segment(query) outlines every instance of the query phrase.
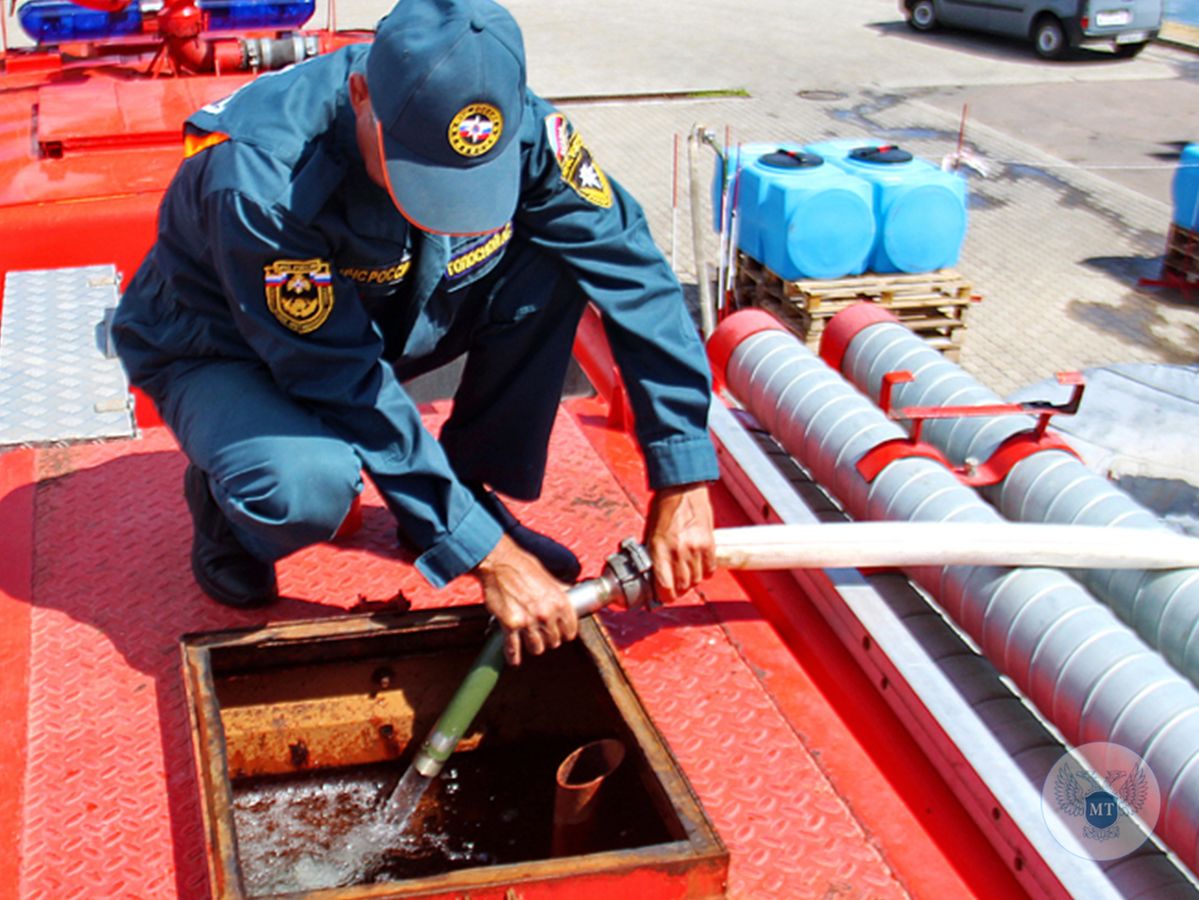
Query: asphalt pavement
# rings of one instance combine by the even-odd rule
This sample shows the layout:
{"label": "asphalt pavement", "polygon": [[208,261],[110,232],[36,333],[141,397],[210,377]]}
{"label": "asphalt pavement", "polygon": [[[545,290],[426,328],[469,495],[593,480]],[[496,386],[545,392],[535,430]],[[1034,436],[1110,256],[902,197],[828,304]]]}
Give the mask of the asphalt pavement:
{"label": "asphalt pavement", "polygon": [[[685,284],[695,285],[696,267],[691,247],[685,136],[699,124],[739,142],[876,137],[896,142],[936,163],[955,150],[964,112],[966,146],[983,171],[967,170],[970,226],[958,269],[983,299],[969,312],[961,365],[1002,396],[1061,371],[1125,362],[1195,363],[1199,358],[1199,296],[1140,286],[1140,279],[1157,277],[1171,219],[1170,185],[1180,147],[1199,138],[1199,57],[1180,46],[1156,43],[1132,61],[1091,49],[1058,64],[1041,61],[1022,43],[958,32],[914,34],[888,0],[855,0],[834,4],[772,0],[751,4],[664,0],[648,5],[626,0],[595,3],[513,0],[509,5],[524,28],[533,87],[561,103],[609,173],[627,185],[645,206],[654,234]],[[714,156],[704,148],[700,162],[704,219]],[[713,263],[717,245],[709,233],[703,255]]]}
{"label": "asphalt pavement", "polygon": [[[916,34],[904,23],[895,0],[759,0],[753,3],[724,0],[554,0],[510,0],[508,5],[524,29],[531,86],[566,110],[608,174],[625,183],[644,206],[655,238],[693,294],[698,269],[691,247],[686,135],[703,125],[734,143],[878,137],[938,163],[955,149],[963,121],[966,148],[980,165],[968,170],[969,228],[958,269],[983,299],[970,311],[961,358],[962,366],[1003,396],[1060,371],[1125,362],[1195,363],[1199,358],[1199,295],[1141,286],[1140,279],[1157,277],[1171,217],[1170,185],[1180,147],[1199,138],[1199,29],[1173,25],[1137,59],[1121,60],[1102,50],[1085,51],[1064,62],[1044,63],[1025,43],[954,31]],[[386,0],[342,0],[332,10],[320,1],[312,26],[371,27],[392,7]],[[715,157],[703,148],[699,162],[703,222],[710,221],[707,186]],[[709,229],[702,256],[714,263],[717,243]]]}

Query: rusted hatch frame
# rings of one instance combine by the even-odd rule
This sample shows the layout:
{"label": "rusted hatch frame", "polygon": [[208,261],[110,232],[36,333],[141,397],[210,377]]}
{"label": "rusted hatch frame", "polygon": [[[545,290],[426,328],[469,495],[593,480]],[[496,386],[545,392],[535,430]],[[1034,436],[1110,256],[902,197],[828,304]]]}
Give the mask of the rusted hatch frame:
{"label": "rusted hatch frame", "polygon": [[[247,898],[241,875],[233,815],[234,797],[217,685],[222,665],[250,665],[252,660],[266,661],[270,667],[298,665],[332,655],[335,646],[340,658],[353,657],[345,648],[369,648],[388,638],[418,638],[429,647],[463,648],[477,632],[480,643],[487,619],[480,607],[466,607],[447,610],[356,615],[183,636],[181,649],[208,854],[212,896],[224,900]],[[561,884],[577,879],[613,878],[613,886],[646,874],[653,883],[676,882],[670,896],[722,897],[727,883],[728,852],[702,808],[676,759],[653,725],[626,676],[609,636],[595,619],[580,622],[580,641],[618,712],[658,783],[654,791],[672,812],[684,837],[677,841],[634,849],[453,871],[432,878],[323,890],[313,894],[331,899],[431,896],[512,885]]]}

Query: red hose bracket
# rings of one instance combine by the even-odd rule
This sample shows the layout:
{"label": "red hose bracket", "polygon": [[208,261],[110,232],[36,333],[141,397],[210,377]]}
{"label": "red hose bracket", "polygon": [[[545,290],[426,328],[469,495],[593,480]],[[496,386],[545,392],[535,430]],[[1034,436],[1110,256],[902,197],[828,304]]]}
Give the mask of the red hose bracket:
{"label": "red hose bracket", "polygon": [[[891,463],[903,458],[915,456],[931,459],[951,469],[951,462],[936,448],[920,440],[923,418],[915,417],[908,437],[885,440],[863,455],[856,465],[857,471],[867,482],[871,482]],[[915,379],[911,371],[899,370],[886,373],[883,377],[879,397],[878,404],[883,413],[892,419],[908,418],[906,409],[897,414],[892,409],[892,395],[895,384],[912,383]]]}
{"label": "red hose bracket", "polygon": [[1077,457],[1077,452],[1059,436],[1052,434],[1038,434],[1035,428],[1012,435],[1000,444],[985,462],[978,464],[968,462],[963,466],[954,468],[955,473],[964,484],[973,487],[983,487],[993,485],[1005,480],[1013,467],[1027,457],[1044,450],[1058,450]]}
{"label": "red hose bracket", "polygon": [[[968,461],[962,466],[954,466],[941,457],[963,483],[973,487],[993,485],[1004,480],[1014,465],[1028,456],[1044,450],[1059,450],[1078,457],[1077,452],[1061,437],[1047,432],[1050,419],[1057,414],[1073,415],[1079,410],[1086,381],[1080,372],[1061,372],[1056,375],[1058,383],[1073,387],[1070,399],[1061,405],[1044,401],[985,404],[969,406],[907,407],[897,410],[891,409],[891,395],[895,384],[912,382],[914,376],[908,371],[897,371],[884,374],[878,405],[890,419],[910,421],[908,444],[913,447],[926,447],[920,440],[925,420],[973,417],[997,417],[1011,415],[1033,415],[1038,420],[1033,428],[1013,434],[1001,443],[985,462]],[[864,462],[876,451],[871,451],[859,463],[859,472]]]}
{"label": "red hose bracket", "polygon": [[882,412],[890,418],[896,418],[892,414],[892,395],[895,384],[910,383],[915,380],[914,375],[908,370],[898,370],[884,374],[882,381],[878,404]]}
{"label": "red hose bracket", "polygon": [[1085,378],[1081,372],[1074,371],[1056,373],[1056,378],[1059,384],[1073,387],[1070,399],[1064,404],[1055,405],[1044,401],[1031,401],[1023,404],[1025,412],[1036,414],[1039,419],[1034,433],[1039,438],[1044,435],[1050,419],[1053,415],[1060,414],[1071,415],[1076,414],[1081,405],[1081,401],[1085,388]]}
{"label": "red hose bracket", "polygon": [[910,438],[894,438],[880,443],[863,455],[856,464],[857,471],[867,483],[871,482],[889,465],[901,459],[912,457],[924,457],[940,463],[946,467],[952,469],[951,463],[938,449],[929,444],[921,443]]}

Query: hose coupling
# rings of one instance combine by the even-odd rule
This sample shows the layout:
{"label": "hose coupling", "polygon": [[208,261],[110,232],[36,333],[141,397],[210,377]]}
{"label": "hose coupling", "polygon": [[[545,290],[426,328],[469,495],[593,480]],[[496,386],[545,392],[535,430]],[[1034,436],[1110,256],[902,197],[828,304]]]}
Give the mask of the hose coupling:
{"label": "hose coupling", "polygon": [[612,580],[620,595],[612,599],[629,609],[640,608],[648,610],[660,605],[656,592],[651,560],[647,548],[632,538],[627,538],[621,542],[618,551],[607,558],[603,576]]}

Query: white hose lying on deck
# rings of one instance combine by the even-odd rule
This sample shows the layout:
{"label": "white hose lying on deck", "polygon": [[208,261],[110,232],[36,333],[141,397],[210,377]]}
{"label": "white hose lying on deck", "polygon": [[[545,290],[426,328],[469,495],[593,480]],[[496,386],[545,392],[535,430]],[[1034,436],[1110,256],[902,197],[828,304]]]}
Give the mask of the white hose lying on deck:
{"label": "white hose lying on deck", "polygon": [[767,525],[717,529],[715,533],[717,566],[732,569],[768,569],[906,566],[984,565],[1018,567],[1163,569],[1199,566],[1199,538],[1144,529],[1000,522],[898,522],[883,521],[802,525]]}

